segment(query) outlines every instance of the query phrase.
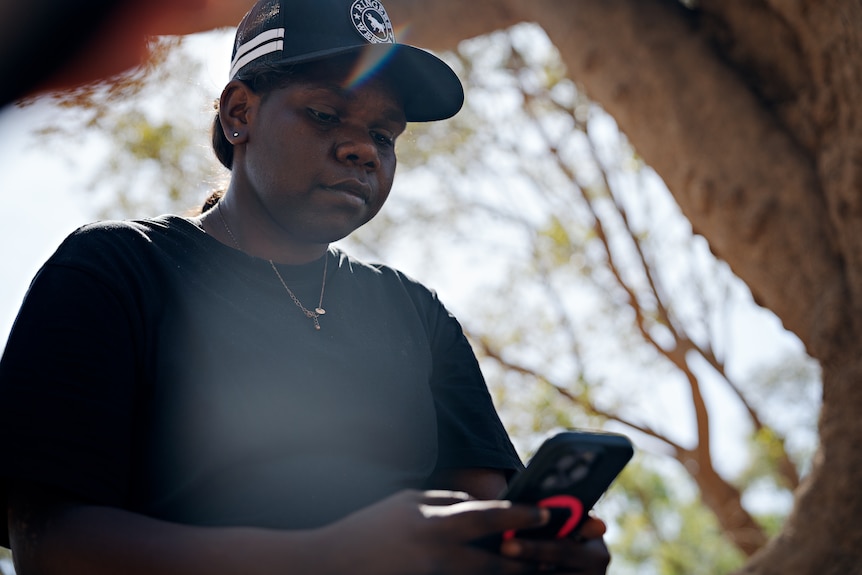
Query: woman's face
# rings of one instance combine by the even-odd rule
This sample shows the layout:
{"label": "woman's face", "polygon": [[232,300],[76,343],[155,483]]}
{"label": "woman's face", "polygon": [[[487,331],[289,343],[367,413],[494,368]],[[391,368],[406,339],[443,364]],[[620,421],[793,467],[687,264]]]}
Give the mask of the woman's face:
{"label": "woman's face", "polygon": [[278,234],[286,234],[290,241],[305,244],[322,244],[341,239],[373,218],[385,203],[391,188],[396,166],[395,141],[405,128],[404,110],[400,100],[384,81],[377,79],[357,87],[345,88],[342,80],[350,73],[349,63],[336,62],[314,67],[312,74],[304,74],[289,85],[252,100],[248,115],[247,138],[239,159],[241,166],[234,165],[235,184],[247,187],[243,192],[257,205],[253,210],[262,225],[273,225]]}

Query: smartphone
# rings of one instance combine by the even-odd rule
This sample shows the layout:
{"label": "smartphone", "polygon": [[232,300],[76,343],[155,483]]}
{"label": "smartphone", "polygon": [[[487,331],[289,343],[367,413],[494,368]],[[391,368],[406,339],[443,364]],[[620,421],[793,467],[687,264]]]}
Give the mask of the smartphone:
{"label": "smartphone", "polygon": [[539,528],[505,533],[502,538],[562,538],[576,531],[586,519],[589,512],[633,456],[633,446],[630,440],[622,434],[588,431],[568,431],[559,433],[544,441],[525,469],[511,481],[502,498],[515,502],[532,504],[549,508],[551,515],[549,523]]}

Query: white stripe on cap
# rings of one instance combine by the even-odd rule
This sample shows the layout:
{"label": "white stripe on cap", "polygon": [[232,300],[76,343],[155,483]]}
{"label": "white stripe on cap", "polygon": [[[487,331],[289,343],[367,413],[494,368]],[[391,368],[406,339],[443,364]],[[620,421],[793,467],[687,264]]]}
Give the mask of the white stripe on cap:
{"label": "white stripe on cap", "polygon": [[265,31],[239,46],[231,64],[230,78],[233,78],[240,69],[248,63],[266,54],[282,50],[285,33],[285,28],[278,28]]}

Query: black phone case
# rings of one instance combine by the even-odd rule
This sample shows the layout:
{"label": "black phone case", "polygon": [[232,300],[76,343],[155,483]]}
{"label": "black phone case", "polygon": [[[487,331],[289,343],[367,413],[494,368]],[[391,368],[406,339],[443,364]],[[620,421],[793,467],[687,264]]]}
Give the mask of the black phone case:
{"label": "black phone case", "polygon": [[605,432],[568,431],[559,433],[545,441],[529,462],[525,470],[513,479],[502,498],[516,502],[543,505],[551,510],[551,518],[548,524],[540,528],[521,531],[516,534],[507,535],[523,538],[556,538],[576,530],[583,524],[589,512],[633,456],[632,442],[624,435]]}

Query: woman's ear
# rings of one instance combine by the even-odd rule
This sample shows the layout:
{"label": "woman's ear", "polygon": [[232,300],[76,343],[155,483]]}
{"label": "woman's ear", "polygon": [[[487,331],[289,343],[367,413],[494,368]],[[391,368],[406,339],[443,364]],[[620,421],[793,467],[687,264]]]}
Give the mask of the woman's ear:
{"label": "woman's ear", "polygon": [[234,146],[247,142],[248,132],[250,121],[254,106],[258,104],[260,99],[245,83],[237,80],[232,80],[226,86],[221,95],[219,102],[219,116],[222,129],[227,140]]}

